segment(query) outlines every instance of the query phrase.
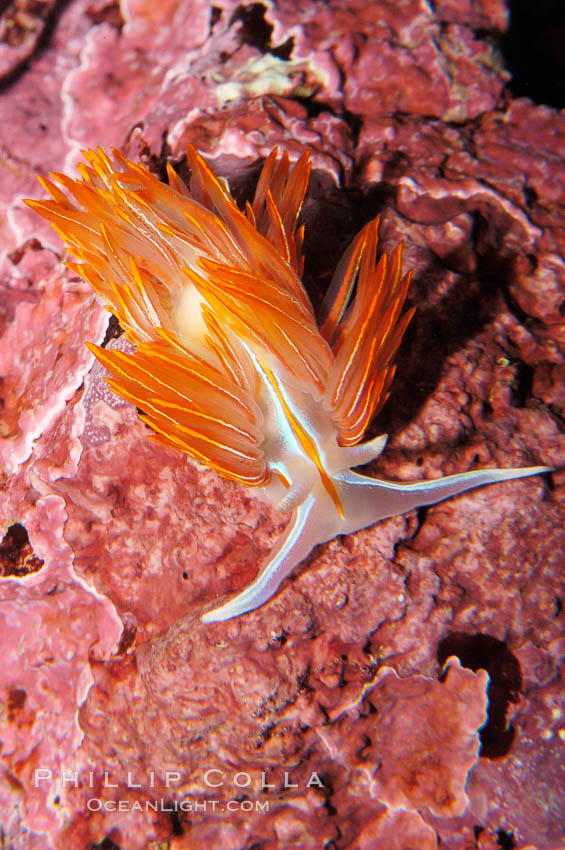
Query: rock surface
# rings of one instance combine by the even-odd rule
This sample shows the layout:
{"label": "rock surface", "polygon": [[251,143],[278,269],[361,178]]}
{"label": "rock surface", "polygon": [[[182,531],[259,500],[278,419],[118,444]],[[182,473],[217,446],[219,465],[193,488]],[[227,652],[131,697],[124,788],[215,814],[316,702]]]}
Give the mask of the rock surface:
{"label": "rock surface", "polygon": [[[562,112],[513,97],[498,39],[509,27],[509,10],[502,0],[461,3],[416,0],[305,4],[126,0],[72,0],[66,4],[14,2],[3,5],[0,21],[0,242],[0,615],[3,653],[0,668],[0,827],[13,850],[256,848],[417,848],[558,850],[564,799],[563,617],[565,295],[565,125]],[[381,213],[381,247],[388,250],[405,238],[405,263],[415,271],[410,298],[419,307],[401,349],[392,396],[372,431],[391,434],[386,451],[369,472],[408,481],[484,466],[549,465],[555,474],[485,488],[318,547],[267,606],[236,620],[204,627],[197,616],[205,604],[248,583],[287,522],[243,489],[151,442],[134,409],[111,394],[84,343],[116,336],[88,286],[64,268],[58,237],[21,202],[40,193],[35,174],[72,170],[84,145],[114,145],[160,174],[168,158],[183,172],[186,143],[198,145],[242,200],[251,194],[261,161],[275,144],[295,157],[308,146],[315,170],[305,207],[307,287],[316,306],[347,243],[370,218]]]}

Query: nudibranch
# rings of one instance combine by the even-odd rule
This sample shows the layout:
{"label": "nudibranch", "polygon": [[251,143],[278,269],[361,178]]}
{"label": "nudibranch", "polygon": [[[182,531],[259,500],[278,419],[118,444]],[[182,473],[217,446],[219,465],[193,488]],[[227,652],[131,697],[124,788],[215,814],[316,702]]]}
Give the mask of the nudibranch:
{"label": "nudibranch", "polygon": [[367,223],[340,260],[317,321],[301,280],[303,229],[297,222],[311,173],[308,152],[292,166],[287,155],[273,151],[264,163],[253,201],[242,211],[202,156],[190,146],[187,157],[191,172],[190,189],[169,164],[167,186],[142,166],[126,160],[119,152],[85,151],[79,180],[58,173],[40,181],[53,200],[27,202],[52,224],[78,262],[66,265],[87,280],[118,320],[136,351],[132,354],[89,346],[113,377],[108,383],[116,393],[135,404],[158,442],[186,453],[191,459],[249,487],[256,487],[282,511],[293,511],[287,527],[251,585],[201,618],[208,623],[238,616],[265,603],[315,545],[478,486],[545,472],[547,467],[478,470],[414,483],[395,483],[363,476],[351,470],[376,458],[384,450],[386,435],[361,443],[367,426],[386,400],[394,373],[393,359],[413,311],[402,312],[411,274],[402,274],[402,246],[377,260],[377,220]]}

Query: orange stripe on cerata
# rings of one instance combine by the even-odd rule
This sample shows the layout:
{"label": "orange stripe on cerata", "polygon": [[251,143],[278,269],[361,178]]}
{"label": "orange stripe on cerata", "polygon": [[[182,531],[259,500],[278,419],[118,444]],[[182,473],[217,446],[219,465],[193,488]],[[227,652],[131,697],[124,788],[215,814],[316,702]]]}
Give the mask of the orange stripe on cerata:
{"label": "orange stripe on cerata", "polygon": [[332,499],[341,517],[344,518],[344,511],[336,489],[330,477],[325,470],[315,443],[308,433],[301,424],[290,408],[279,388],[278,383],[274,375],[262,361],[259,361],[261,367],[274,390],[286,416],[290,423],[293,430],[306,453],[317,466],[322,482],[326,490]]}

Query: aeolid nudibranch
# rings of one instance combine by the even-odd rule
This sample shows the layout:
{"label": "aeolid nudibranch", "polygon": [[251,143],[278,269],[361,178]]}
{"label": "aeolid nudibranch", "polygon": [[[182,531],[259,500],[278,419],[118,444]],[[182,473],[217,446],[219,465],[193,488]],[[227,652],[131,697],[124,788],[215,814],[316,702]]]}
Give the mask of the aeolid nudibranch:
{"label": "aeolid nudibranch", "polygon": [[386,400],[394,373],[393,359],[413,311],[401,314],[411,275],[402,273],[402,247],[376,261],[378,221],[372,221],[359,233],[339,263],[317,321],[301,279],[303,230],[297,220],[309,181],[310,165],[307,152],[291,167],[286,153],[278,161],[275,149],[264,163],[253,202],[241,211],[224,185],[194,148],[189,148],[190,190],[169,165],[167,185],[114,150],[110,156],[101,150],[85,152],[79,180],[58,174],[41,181],[53,200],[27,202],[53,225],[78,261],[67,265],[88,281],[114,314],[136,349],[134,355],[89,346],[112,375],[111,389],[143,410],[142,419],[152,428],[154,439],[245,485],[259,488],[281,511],[293,510],[290,522],[254,582],[234,598],[202,616],[205,622],[229,619],[264,604],[315,545],[417,507],[434,503],[476,486],[546,472],[546,467],[476,470],[435,480],[404,484],[369,478],[350,470],[377,457],[385,446],[386,435],[361,444],[365,429]]}

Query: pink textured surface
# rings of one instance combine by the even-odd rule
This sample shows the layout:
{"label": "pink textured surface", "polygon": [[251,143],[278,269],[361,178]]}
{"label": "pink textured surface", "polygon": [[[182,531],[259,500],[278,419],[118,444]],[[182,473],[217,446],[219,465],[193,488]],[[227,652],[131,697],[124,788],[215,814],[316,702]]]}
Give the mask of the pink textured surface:
{"label": "pink textured surface", "polygon": [[[307,285],[316,304],[345,246],[365,222],[380,211],[383,249],[405,237],[405,261],[415,269],[411,298],[419,307],[400,354],[392,397],[375,428],[392,436],[374,474],[409,480],[491,465],[564,464],[565,124],[557,111],[507,97],[505,64],[487,36],[508,29],[508,8],[501,0],[386,3],[298,4],[292,0],[239,7],[238,3],[73,0],[52,10],[50,4],[10,3],[0,24],[0,152],[4,175],[0,185],[0,488],[0,615],[3,653],[0,668],[0,825],[14,850],[79,850],[96,845],[131,850],[221,848],[435,848],[491,850],[512,839],[518,849],[557,850],[563,811],[563,474],[492,486],[318,547],[269,605],[238,620],[204,627],[197,618],[203,604],[246,585],[286,522],[248,493],[151,442],[134,409],[109,394],[83,342],[104,339],[108,318],[85,285],[62,267],[58,239],[20,200],[39,193],[35,174],[72,169],[81,145],[114,145],[159,172],[167,156],[180,166],[187,141],[204,150],[242,198],[252,192],[259,161],[277,143],[296,157],[306,145],[313,151],[314,175],[305,208]],[[144,810],[145,803],[186,798],[202,807],[190,813]],[[478,758],[478,730],[484,719],[486,679],[481,667],[491,675],[489,723]],[[127,802],[126,810],[88,811],[91,799]],[[207,787],[204,774],[221,769],[224,785]],[[445,677],[438,681],[447,654],[459,655]],[[35,768],[52,771],[51,778],[34,784]],[[238,771],[251,779],[249,789],[233,781]],[[76,788],[60,771],[77,772]],[[261,790],[261,773],[274,788]]]}
{"label": "pink textured surface", "polygon": [[13,0],[9,0],[1,6],[0,16],[0,78],[17,73],[23,64],[34,52],[42,36],[56,1],[54,0]]}

